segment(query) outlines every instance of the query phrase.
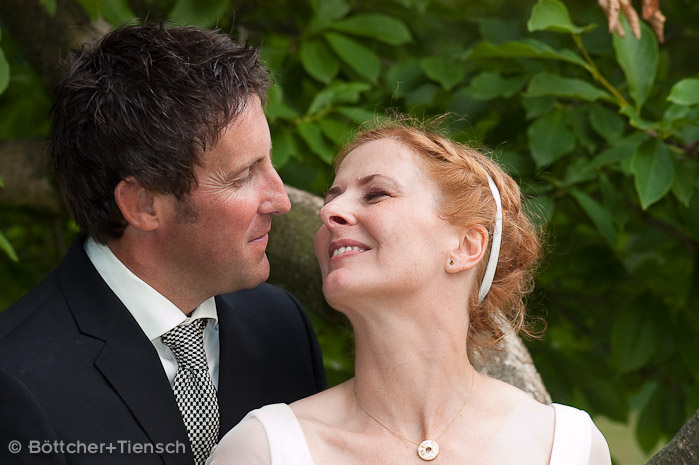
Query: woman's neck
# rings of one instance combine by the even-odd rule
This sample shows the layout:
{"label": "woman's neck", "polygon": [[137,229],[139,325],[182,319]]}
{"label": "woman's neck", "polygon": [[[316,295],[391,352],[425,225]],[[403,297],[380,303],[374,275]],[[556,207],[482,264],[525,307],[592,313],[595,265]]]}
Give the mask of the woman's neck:
{"label": "woman's neck", "polygon": [[468,320],[466,310],[443,304],[438,306],[433,302],[433,313],[418,303],[388,308],[365,308],[358,312],[349,312],[355,332],[356,350],[355,373],[355,393],[369,413],[379,419],[395,433],[416,442],[429,438],[436,439],[458,413],[468,395],[475,375],[466,354],[466,339]]}

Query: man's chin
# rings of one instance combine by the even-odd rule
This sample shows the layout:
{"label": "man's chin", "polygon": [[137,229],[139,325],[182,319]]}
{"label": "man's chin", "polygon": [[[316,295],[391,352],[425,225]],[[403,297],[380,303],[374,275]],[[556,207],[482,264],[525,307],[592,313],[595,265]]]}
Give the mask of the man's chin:
{"label": "man's chin", "polygon": [[241,288],[242,289],[250,289],[256,287],[265,282],[269,279],[270,273],[270,265],[265,254],[258,267],[253,274],[252,272]]}

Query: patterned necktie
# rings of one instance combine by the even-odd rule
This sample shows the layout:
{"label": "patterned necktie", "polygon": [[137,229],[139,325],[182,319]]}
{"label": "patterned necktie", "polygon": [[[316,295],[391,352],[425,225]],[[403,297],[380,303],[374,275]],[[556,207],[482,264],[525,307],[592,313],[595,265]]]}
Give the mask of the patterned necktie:
{"label": "patterned necktie", "polygon": [[209,373],[206,356],[203,345],[203,334],[207,319],[199,319],[187,325],[179,325],[168,332],[161,337],[162,342],[172,350],[178,362],[178,368],[174,382],[174,393],[186,427],[193,454],[197,465],[203,464],[209,456],[217,440],[219,429],[219,413],[216,390]]}

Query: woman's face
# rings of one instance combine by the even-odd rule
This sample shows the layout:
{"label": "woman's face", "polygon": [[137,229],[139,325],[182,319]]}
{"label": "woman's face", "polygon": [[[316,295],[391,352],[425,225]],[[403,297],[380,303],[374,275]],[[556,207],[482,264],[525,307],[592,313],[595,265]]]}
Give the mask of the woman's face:
{"label": "woman's face", "polygon": [[451,250],[459,244],[457,229],[438,215],[438,194],[436,186],[421,170],[417,155],[397,140],[385,138],[363,144],[348,154],[339,167],[334,183],[326,195],[325,204],[320,213],[323,224],[318,231],[315,240],[315,250],[322,272],[324,293],[329,303],[339,309],[357,299],[367,296],[375,297],[406,296],[422,288],[439,273],[443,274]]}

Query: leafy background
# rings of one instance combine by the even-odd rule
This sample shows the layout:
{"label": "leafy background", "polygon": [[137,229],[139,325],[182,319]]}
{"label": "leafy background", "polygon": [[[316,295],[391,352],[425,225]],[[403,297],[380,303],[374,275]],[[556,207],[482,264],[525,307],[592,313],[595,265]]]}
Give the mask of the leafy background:
{"label": "leafy background", "polygon": [[[606,427],[614,422],[629,426],[643,457],[667,441],[699,406],[699,315],[699,141],[699,62],[696,58],[698,3],[690,0],[674,0],[661,3],[667,17],[666,42],[660,45],[650,27],[642,22],[642,38],[634,40],[625,21],[626,38],[608,34],[605,16],[593,1],[571,0],[508,1],[500,0],[305,0],[301,1],[163,0],[79,0],[92,19],[115,25],[141,17],[219,28],[240,40],[258,45],[275,78],[267,111],[274,143],[274,162],[286,183],[320,195],[332,179],[331,161],[337,150],[357,126],[392,109],[422,118],[449,113],[448,128],[453,138],[487,149],[523,187],[528,210],[547,232],[546,256],[528,305],[533,316],[545,316],[548,326],[544,339],[526,342],[553,400],[586,409]],[[0,294],[0,308],[5,308],[56,265],[77,231],[66,215],[5,204],[0,208]],[[19,51],[20,47],[5,31],[0,36],[0,140],[47,137],[50,92]],[[314,316],[332,383],[351,376],[351,338],[343,325]],[[616,463],[632,463],[625,441],[609,438]],[[54,0],[40,1],[51,15],[61,5]]]}

